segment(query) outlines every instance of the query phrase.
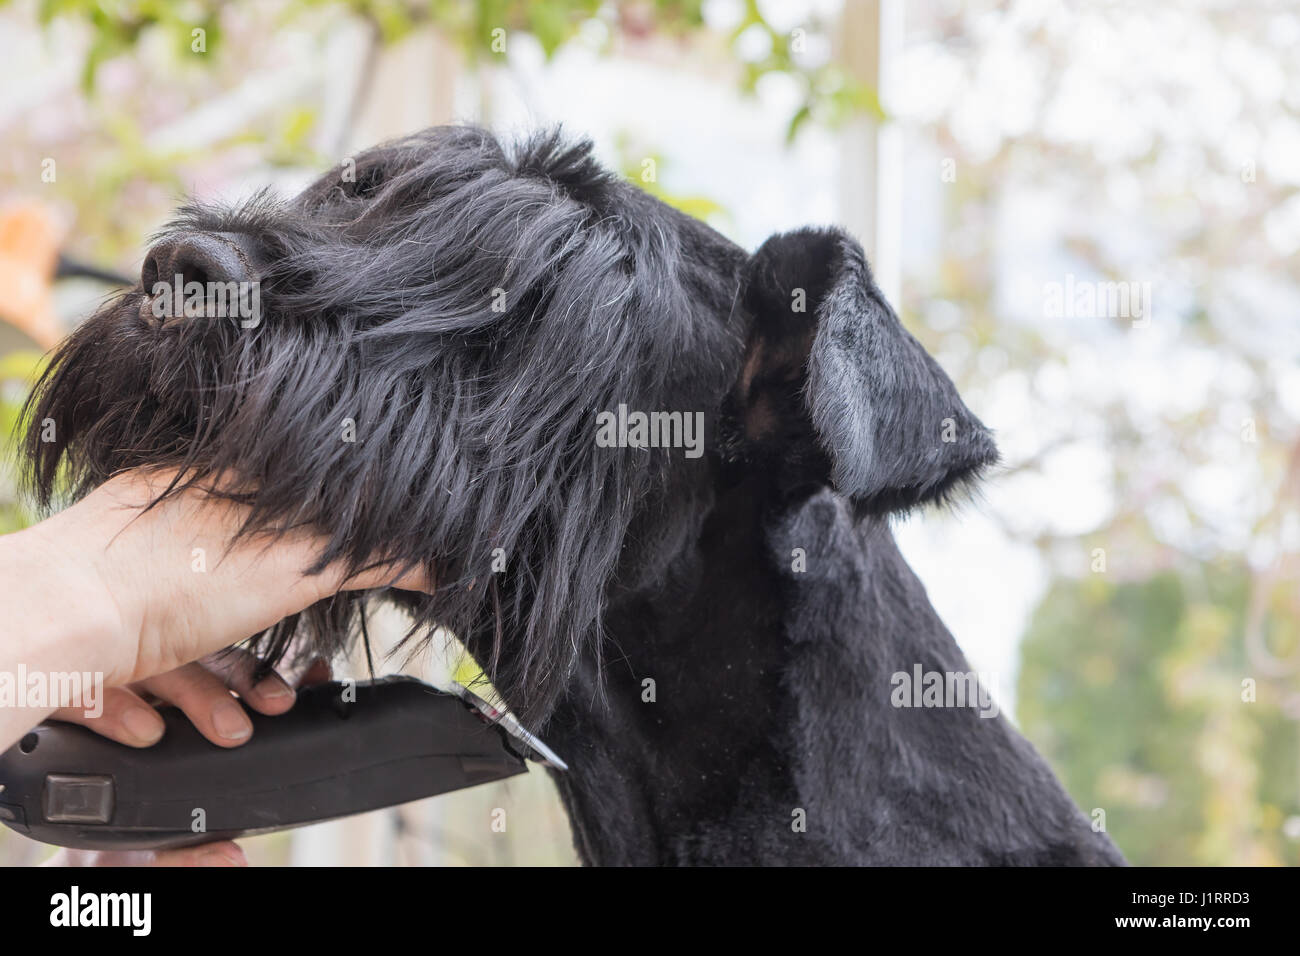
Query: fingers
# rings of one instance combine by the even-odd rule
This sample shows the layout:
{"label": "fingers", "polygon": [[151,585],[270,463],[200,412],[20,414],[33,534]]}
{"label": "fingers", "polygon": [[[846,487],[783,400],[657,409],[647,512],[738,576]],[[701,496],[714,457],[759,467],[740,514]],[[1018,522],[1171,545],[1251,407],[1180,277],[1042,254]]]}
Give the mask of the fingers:
{"label": "fingers", "polygon": [[84,709],[72,707],[59,709],[52,714],[53,719],[82,725],[108,738],[132,747],[147,747],[157,743],[163,734],[165,725],[157,711],[132,691],[123,687],[112,687],[104,691],[102,712],[96,716],[87,716]]}
{"label": "fingers", "polygon": [[203,736],[214,744],[224,747],[235,747],[245,742],[252,734],[252,723],[244,709],[234,697],[221,677],[195,662],[140,682],[134,685],[181,709]]}
{"label": "fingers", "polygon": [[255,683],[256,658],[247,650],[232,648],[210,656],[203,661],[192,663],[133,685],[181,709],[203,736],[218,746],[233,747],[242,744],[252,733],[252,724],[245,710],[229,691],[234,690],[254,710],[269,715],[278,715],[292,708],[296,698],[294,691],[279,675],[273,673]]}
{"label": "fingers", "polygon": [[263,714],[274,715],[283,713],[290,709],[295,701],[296,695],[288,683],[278,673],[271,673],[258,682],[253,681],[259,661],[251,652],[241,648],[230,648],[209,656],[202,661],[202,667],[221,678],[227,687],[235,691],[253,709]]}
{"label": "fingers", "polygon": [[42,865],[49,867],[98,867],[107,866],[202,867],[215,866],[220,867],[247,866],[248,862],[241,848],[230,840],[196,846],[169,850],[145,851],[98,851],[61,849]]}
{"label": "fingers", "polygon": [[[134,747],[147,747],[159,742],[166,726],[155,708],[141,697],[143,693],[180,708],[204,737],[219,746],[230,747],[241,745],[252,734],[252,722],[230,691],[234,690],[252,709],[271,716],[283,713],[292,708],[297,695],[284,679],[275,673],[255,682],[256,658],[246,650],[233,648],[200,662],[192,663],[133,685],[105,689],[101,713],[89,717],[83,708],[63,708],[52,714],[53,719],[79,724],[113,740]],[[323,663],[324,677],[313,677],[312,682],[329,679],[328,665]]]}

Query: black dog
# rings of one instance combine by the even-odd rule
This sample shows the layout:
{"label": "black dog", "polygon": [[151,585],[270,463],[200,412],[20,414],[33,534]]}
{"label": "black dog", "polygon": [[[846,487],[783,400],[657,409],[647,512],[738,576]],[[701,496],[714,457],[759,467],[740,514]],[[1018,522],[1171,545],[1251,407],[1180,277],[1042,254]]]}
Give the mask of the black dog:
{"label": "black dog", "polygon": [[[60,350],[29,405],[31,479],[47,505],[58,478],[78,493],[131,466],[176,465],[191,481],[237,474],[253,532],[313,524],[332,536],[320,566],[341,556],[357,568],[379,555],[427,568],[440,584],[434,597],[387,592],[416,615],[414,636],[443,625],[461,637],[514,708],[545,731],[573,768],[558,779],[581,857],[588,863],[865,863],[1066,864],[1123,862],[1110,841],[1072,804],[1040,757],[1002,718],[901,684],[923,675],[960,675],[970,669],[894,545],[888,515],[956,494],[997,458],[990,435],[881,297],[858,245],[841,231],[807,229],[770,238],[754,256],[598,167],[588,149],[548,133],[507,152],[483,130],[441,127],[360,155],[353,176],[328,175],[286,204],[262,198],[233,211],[186,207],[147,256],[141,284],[85,322]],[[256,282],[260,307],[254,322],[156,308],[174,276],[201,283]],[[259,637],[268,662],[304,635],[328,653],[356,630],[359,602],[352,596],[329,601]]]}

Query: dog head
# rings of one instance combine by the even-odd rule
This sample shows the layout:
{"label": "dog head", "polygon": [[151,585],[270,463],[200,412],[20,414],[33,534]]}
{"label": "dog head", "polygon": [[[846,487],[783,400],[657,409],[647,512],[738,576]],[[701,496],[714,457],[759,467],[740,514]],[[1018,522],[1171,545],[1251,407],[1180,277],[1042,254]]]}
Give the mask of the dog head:
{"label": "dog head", "polygon": [[[986,432],[878,294],[857,244],[839,231],[803,231],[775,237],[753,255],[600,168],[583,145],[546,133],[507,151],[483,130],[448,126],[370,150],[286,202],[262,196],[233,209],[184,207],[147,253],[140,284],[85,321],[60,348],[29,402],[27,450],[33,487],[47,506],[56,494],[80,495],[122,469],[166,465],[187,476],[174,490],[219,475],[238,475],[250,533],[311,525],[329,537],[318,567],[341,559],[357,570],[378,558],[424,567],[439,585],[432,596],[389,592],[415,616],[414,636],[440,625],[459,635],[515,709],[533,718],[544,716],[582,654],[599,654],[601,620],[611,591],[651,587],[669,561],[689,548],[719,487],[740,471],[761,471],[777,495],[830,482],[869,514],[934,500],[978,472],[996,454]],[[355,630],[359,596],[344,594],[258,636],[260,650],[271,663],[300,635],[330,654]]]}

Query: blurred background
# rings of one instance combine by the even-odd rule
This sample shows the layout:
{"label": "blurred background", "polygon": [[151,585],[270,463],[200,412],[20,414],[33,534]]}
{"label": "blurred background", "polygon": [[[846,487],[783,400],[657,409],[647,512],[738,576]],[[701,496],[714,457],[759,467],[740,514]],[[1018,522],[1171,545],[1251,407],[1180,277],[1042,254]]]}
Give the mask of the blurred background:
{"label": "blurred background", "polygon": [[[1105,826],[1133,864],[1300,864],[1300,90],[1300,12],[1293,3],[1156,0],[1147,3],[914,0],[347,0],[0,0],[0,433],[7,437],[43,353],[112,291],[112,274],[137,277],[148,239],[184,195],[237,200],[268,184],[285,194],[372,143],[435,123],[472,121],[507,135],[552,122],[593,138],[605,163],[752,249],[771,233],[811,223],[843,223],[862,239],[887,295],[997,436],[1005,461],[978,499],[951,514],[929,512],[897,525],[901,545],[974,667],[991,679],[1003,708],[1053,765],[1084,812],[1104,811]],[[337,823],[245,841],[255,864],[573,864],[567,824],[549,781],[537,770],[526,777]],[[0,531],[35,520],[14,490],[12,446],[0,474]],[[436,682],[465,667],[452,643],[407,669]],[[37,863],[51,851],[2,830],[0,863]]]}

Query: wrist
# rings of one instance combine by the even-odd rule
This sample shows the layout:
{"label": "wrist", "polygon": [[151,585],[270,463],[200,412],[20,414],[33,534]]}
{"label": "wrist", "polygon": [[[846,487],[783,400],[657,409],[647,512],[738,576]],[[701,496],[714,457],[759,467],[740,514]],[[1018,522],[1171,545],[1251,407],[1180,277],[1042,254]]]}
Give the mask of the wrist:
{"label": "wrist", "polygon": [[111,621],[105,617],[92,590],[72,579],[65,561],[44,534],[29,529],[0,538],[0,577],[7,582],[6,631],[13,643],[2,654],[7,667],[23,668],[29,675],[73,670],[96,674],[107,684],[110,674],[118,670],[113,654],[118,642],[103,632]]}
{"label": "wrist", "polygon": [[[86,528],[76,529],[53,519],[0,538],[0,578],[23,585],[10,591],[7,610],[10,633],[16,635],[16,657],[6,654],[31,669],[94,672],[109,686],[125,681],[134,667],[134,652],[125,637],[123,615],[101,573],[99,561],[87,562],[86,557],[100,547]],[[75,540],[68,538],[75,531]]]}

